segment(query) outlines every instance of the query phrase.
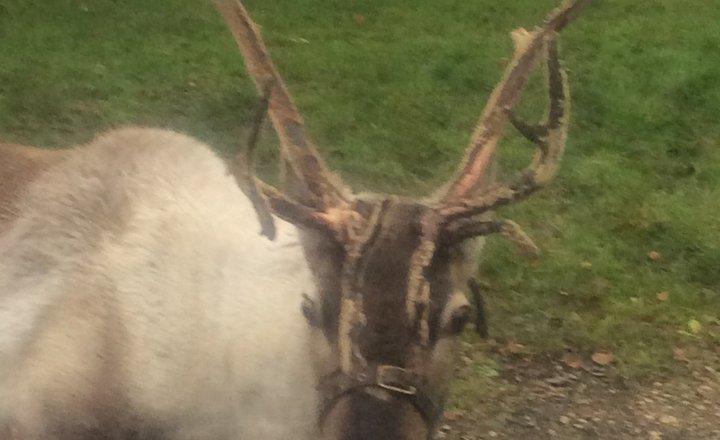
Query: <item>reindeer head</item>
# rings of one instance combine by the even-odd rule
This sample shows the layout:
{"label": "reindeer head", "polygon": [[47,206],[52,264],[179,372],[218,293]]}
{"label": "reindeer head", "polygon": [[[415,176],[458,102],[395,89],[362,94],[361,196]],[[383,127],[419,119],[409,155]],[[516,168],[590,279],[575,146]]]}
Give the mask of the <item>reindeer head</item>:
{"label": "reindeer head", "polygon": [[[302,311],[316,330],[315,342],[321,398],[318,423],[325,439],[354,438],[414,439],[428,437],[440,414],[454,365],[453,348],[469,317],[470,308],[463,291],[474,269],[474,238],[494,233],[503,234],[527,250],[536,249],[528,237],[512,221],[491,219],[491,210],[522,199],[547,183],[555,176],[566,142],[569,105],[567,80],[558,58],[557,34],[590,0],[567,0],[547,18],[543,26],[527,31],[520,29],[512,33],[516,51],[500,83],[496,86],[474,132],[464,160],[455,178],[436,194],[419,200],[381,194],[355,195],[330,173],[309,139],[300,116],[259,35],[245,8],[236,0],[217,0],[218,7],[225,17],[245,58],[246,67],[264,97],[265,108],[278,134],[287,175],[286,193],[256,179],[247,160],[246,167],[235,166],[235,174],[255,205],[265,234],[272,238],[274,229],[270,212],[300,227],[308,260],[316,276],[321,294],[319,305],[306,298]],[[507,184],[496,184],[489,175],[497,146],[508,121],[538,147],[533,162]],[[546,122],[532,126],[516,118],[512,111],[537,63],[546,60],[549,98]]]}

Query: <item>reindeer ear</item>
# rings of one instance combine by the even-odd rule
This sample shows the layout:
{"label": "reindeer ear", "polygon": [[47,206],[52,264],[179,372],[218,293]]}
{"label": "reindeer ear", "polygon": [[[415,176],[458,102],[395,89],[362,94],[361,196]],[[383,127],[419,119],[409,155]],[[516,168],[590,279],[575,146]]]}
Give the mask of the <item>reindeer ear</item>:
{"label": "reindeer ear", "polygon": [[468,287],[473,299],[475,306],[475,330],[477,334],[483,338],[487,339],[489,334],[488,329],[485,300],[481,292],[481,283],[475,278],[471,278],[468,282]]}

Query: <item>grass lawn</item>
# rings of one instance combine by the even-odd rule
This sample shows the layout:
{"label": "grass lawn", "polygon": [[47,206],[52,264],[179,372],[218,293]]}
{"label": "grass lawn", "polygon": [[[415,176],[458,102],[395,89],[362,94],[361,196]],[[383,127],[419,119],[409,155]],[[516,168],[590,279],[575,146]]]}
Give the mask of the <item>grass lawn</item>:
{"label": "grass lawn", "polygon": [[[594,3],[562,36],[562,50],[571,75],[573,118],[566,156],[557,180],[534,198],[500,213],[520,223],[544,251],[535,261],[520,258],[502,238],[492,238],[481,271],[486,282],[491,331],[497,339],[521,342],[528,352],[559,356],[568,349],[588,354],[602,349],[614,352],[620,373],[637,378],[681,371],[672,349],[712,348],[720,343],[720,59],[720,9],[710,0],[601,0]],[[328,162],[357,188],[420,194],[443,182],[454,170],[487,97],[511,52],[510,29],[537,24],[557,0],[455,0],[415,1],[247,0],[246,5],[263,29],[271,51]],[[227,152],[237,146],[256,99],[231,36],[208,0],[56,0],[50,1],[1,0],[0,5],[0,133],[3,140],[54,147],[88,140],[96,131],[127,123],[164,126],[188,132]],[[510,129],[503,143],[502,161],[508,171],[525,165],[532,150]],[[543,95],[540,81],[535,81],[522,106],[524,116],[540,115]],[[268,130],[262,156],[269,171],[275,142]]]}

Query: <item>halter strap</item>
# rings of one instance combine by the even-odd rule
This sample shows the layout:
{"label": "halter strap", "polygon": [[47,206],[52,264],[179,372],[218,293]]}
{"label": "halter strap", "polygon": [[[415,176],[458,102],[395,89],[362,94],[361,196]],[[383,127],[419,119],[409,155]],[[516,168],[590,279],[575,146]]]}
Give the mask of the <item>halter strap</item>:
{"label": "halter strap", "polygon": [[339,369],[324,377],[320,382],[318,388],[322,397],[319,414],[319,425],[323,424],[324,420],[335,405],[343,397],[354,392],[364,392],[370,388],[377,388],[385,390],[397,397],[405,399],[411,403],[429,426],[433,425],[442,412],[443,406],[441,402],[437,402],[427,390],[422,377],[407,369],[390,365],[374,364],[358,369],[354,377],[344,373]]}

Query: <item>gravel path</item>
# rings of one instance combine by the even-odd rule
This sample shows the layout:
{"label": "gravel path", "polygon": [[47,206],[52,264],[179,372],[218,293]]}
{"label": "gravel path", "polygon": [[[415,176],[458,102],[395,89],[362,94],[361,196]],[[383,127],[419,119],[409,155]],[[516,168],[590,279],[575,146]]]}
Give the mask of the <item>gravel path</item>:
{"label": "gravel path", "polygon": [[702,365],[688,365],[686,374],[648,383],[634,383],[614,376],[610,368],[597,366],[589,369],[573,368],[562,362],[505,359],[499,378],[494,378],[492,389],[471,409],[466,411],[454,410],[446,411],[444,423],[436,437],[448,440],[506,439],[535,439],[682,440],[720,440],[720,356],[713,352]]}

